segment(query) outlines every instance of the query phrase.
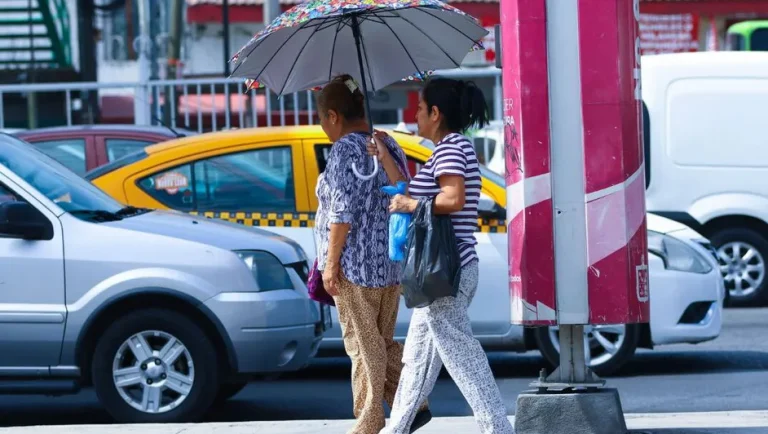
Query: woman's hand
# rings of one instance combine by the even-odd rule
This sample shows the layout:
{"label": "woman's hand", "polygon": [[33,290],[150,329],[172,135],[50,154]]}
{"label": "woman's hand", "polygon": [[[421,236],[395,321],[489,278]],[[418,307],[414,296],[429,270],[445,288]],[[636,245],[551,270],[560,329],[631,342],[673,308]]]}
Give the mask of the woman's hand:
{"label": "woman's hand", "polygon": [[393,197],[390,204],[389,209],[390,213],[412,213],[415,211],[418,201],[407,196],[398,194]]}
{"label": "woman's hand", "polygon": [[339,287],[340,273],[338,265],[326,265],[325,269],[322,276],[324,288],[328,294],[335,297],[339,295]]}
{"label": "woman's hand", "polygon": [[371,141],[369,141],[367,146],[368,154],[372,156],[377,156],[378,160],[381,161],[386,158],[390,157],[389,150],[383,140],[389,136],[386,133],[375,129]]}

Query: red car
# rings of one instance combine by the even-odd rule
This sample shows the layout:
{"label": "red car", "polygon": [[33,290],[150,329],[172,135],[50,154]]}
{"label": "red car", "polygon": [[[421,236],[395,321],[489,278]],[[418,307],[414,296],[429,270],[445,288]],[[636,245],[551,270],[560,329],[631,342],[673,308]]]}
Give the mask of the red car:
{"label": "red car", "polygon": [[88,171],[126,155],[140,150],[149,145],[179,137],[183,137],[198,134],[188,130],[155,126],[125,125],[78,125],[74,126],[45,128],[30,130],[18,131],[13,135],[36,146],[45,153],[60,162],[79,175],[83,175]]}

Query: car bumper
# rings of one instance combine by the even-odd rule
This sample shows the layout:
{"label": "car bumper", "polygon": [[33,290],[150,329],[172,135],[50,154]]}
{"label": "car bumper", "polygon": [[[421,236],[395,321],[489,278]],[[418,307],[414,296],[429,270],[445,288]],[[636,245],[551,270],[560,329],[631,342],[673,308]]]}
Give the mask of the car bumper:
{"label": "car bumper", "polygon": [[316,354],[323,336],[324,326],[320,319],[318,305],[304,295],[295,291],[271,291],[263,293],[222,293],[206,302],[206,306],[219,320],[226,331],[236,359],[235,363],[237,374],[252,374],[294,371],[305,367]]}
{"label": "car bumper", "polygon": [[651,331],[653,345],[660,345],[680,343],[699,343],[717,338],[721,331],[724,288],[722,279],[717,268],[707,274],[702,274],[665,270],[660,259],[650,254]]}

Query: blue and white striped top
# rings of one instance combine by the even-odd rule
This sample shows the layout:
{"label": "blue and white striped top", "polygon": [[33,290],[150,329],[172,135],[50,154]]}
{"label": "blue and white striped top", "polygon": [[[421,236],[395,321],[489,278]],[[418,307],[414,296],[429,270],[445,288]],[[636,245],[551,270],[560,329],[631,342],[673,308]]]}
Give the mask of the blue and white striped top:
{"label": "blue and white striped top", "polygon": [[433,197],[440,193],[439,178],[443,175],[456,175],[465,177],[465,204],[463,210],[450,214],[457,240],[461,264],[463,266],[478,258],[475,248],[477,242],[474,234],[477,230],[478,206],[482,183],[482,179],[474,146],[467,138],[460,134],[454,133],[447,135],[438,143],[432,155],[412,180],[409,185],[409,192],[412,198],[427,197]]}

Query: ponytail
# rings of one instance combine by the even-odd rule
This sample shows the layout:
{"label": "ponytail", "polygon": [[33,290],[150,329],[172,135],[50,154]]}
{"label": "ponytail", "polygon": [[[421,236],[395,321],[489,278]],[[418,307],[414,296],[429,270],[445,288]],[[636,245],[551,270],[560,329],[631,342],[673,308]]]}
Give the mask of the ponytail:
{"label": "ponytail", "polygon": [[483,93],[474,82],[441,78],[429,80],[421,93],[429,111],[436,106],[443,117],[443,127],[450,131],[463,133],[474,125],[481,128],[489,124],[488,107]]}

